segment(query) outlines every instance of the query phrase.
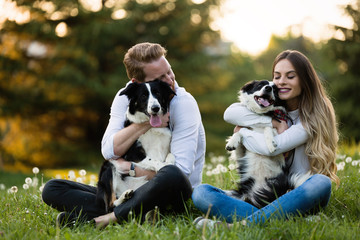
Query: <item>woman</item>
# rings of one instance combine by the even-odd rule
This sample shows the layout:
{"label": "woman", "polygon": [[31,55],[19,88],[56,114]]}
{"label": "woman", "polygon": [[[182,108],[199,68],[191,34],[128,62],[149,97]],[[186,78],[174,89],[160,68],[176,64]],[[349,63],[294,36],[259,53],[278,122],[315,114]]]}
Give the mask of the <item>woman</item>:
{"label": "woman", "polygon": [[[336,154],[338,135],[335,115],[333,107],[310,61],[301,53],[297,51],[287,50],[280,53],[274,61],[272,71],[273,81],[279,89],[279,97],[286,102],[286,107],[292,121],[287,122],[268,119],[280,134],[275,137],[277,148],[275,154],[285,153],[295,148],[293,160],[289,173],[305,173],[310,171],[313,175],[299,187],[285,194],[266,206],[260,209],[246,202],[233,197],[228,192],[206,184],[200,185],[194,189],[192,196],[195,206],[203,212],[224,220],[228,223],[241,220],[243,224],[256,223],[262,223],[271,218],[285,218],[290,215],[303,214],[316,211],[320,207],[325,207],[330,199],[332,181],[339,185],[339,179],[336,175]],[[252,131],[246,128],[246,119],[257,119],[248,109],[235,102],[224,113],[224,120],[240,127],[236,127],[235,132],[240,130],[243,137],[243,145],[248,149],[263,155],[271,155],[266,146],[263,134]],[[199,228],[206,224],[211,227],[217,222],[199,217],[194,222]]]}

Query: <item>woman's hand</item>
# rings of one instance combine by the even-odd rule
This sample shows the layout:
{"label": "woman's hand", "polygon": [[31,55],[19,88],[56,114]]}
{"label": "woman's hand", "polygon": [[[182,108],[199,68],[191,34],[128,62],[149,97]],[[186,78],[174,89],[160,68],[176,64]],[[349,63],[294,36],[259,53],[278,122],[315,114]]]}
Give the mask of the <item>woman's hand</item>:
{"label": "woman's hand", "polygon": [[243,127],[239,126],[237,126],[235,127],[233,132],[235,133],[239,131],[241,131],[239,130]]}
{"label": "woman's hand", "polygon": [[286,121],[282,121],[282,120],[280,121],[276,119],[272,119],[272,124],[275,129],[276,127],[276,129],[278,133],[279,134],[283,132],[288,129],[288,126]]}

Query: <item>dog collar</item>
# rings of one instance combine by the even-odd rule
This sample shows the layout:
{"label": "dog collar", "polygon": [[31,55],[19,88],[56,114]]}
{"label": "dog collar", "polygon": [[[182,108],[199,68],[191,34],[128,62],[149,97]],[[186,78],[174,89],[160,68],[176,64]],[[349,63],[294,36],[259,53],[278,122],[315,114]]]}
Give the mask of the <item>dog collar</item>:
{"label": "dog collar", "polygon": [[284,111],[280,110],[274,110],[273,117],[279,121],[286,121],[290,118],[288,116]]}

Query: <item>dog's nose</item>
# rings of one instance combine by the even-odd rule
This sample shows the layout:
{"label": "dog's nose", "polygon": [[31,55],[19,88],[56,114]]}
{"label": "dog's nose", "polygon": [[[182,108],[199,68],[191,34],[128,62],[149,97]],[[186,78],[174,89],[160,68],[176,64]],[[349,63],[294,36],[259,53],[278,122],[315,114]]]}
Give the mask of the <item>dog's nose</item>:
{"label": "dog's nose", "polygon": [[160,108],[159,106],[152,106],[151,108],[152,112],[156,113],[159,112]]}
{"label": "dog's nose", "polygon": [[266,86],[265,89],[266,92],[271,92],[272,88],[271,86]]}

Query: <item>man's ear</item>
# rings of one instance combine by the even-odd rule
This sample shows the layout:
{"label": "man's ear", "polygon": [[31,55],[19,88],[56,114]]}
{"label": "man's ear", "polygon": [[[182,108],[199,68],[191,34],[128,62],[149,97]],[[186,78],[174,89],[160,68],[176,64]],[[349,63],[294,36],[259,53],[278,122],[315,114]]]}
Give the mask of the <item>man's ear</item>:
{"label": "man's ear", "polygon": [[143,83],[135,78],[132,78],[131,80],[134,84],[134,82],[139,83]]}

